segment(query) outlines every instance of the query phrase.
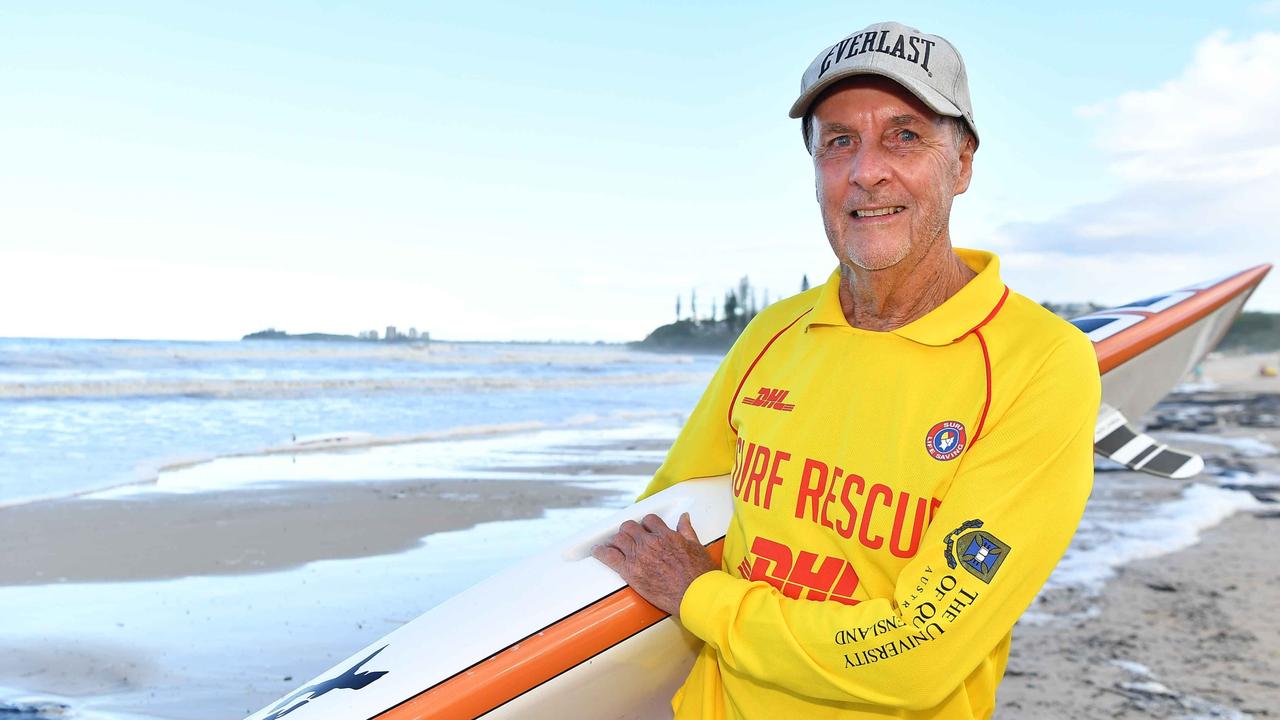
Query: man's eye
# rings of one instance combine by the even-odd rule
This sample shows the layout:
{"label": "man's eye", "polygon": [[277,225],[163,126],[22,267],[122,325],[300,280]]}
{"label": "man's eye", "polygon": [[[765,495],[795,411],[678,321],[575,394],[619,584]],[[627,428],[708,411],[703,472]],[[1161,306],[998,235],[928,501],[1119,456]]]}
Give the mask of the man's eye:
{"label": "man's eye", "polygon": [[911,142],[916,140],[920,137],[918,134],[910,130],[902,129],[897,134],[897,140],[905,142]]}
{"label": "man's eye", "polygon": [[848,147],[852,145],[852,140],[850,136],[844,135],[835,137],[831,141],[831,145],[835,147]]}

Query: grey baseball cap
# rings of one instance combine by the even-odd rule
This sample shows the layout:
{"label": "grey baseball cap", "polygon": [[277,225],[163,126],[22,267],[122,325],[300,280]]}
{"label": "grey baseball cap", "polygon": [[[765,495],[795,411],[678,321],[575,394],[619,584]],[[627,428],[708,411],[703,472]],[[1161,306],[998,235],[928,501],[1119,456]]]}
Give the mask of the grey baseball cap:
{"label": "grey baseball cap", "polygon": [[974,121],[965,68],[960,54],[952,44],[940,36],[927,34],[896,22],[875,23],[843,39],[820,52],[802,76],[800,96],[790,108],[789,117],[800,118],[806,115],[815,99],[831,85],[850,76],[871,74],[886,77],[900,84],[938,114],[963,118],[977,141],[978,132]]}

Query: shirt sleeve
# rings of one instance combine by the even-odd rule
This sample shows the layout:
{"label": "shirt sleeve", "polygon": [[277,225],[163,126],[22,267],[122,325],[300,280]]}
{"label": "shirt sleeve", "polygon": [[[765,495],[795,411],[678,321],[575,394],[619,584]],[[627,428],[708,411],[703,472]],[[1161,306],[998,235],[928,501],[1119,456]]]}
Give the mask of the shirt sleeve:
{"label": "shirt sleeve", "polygon": [[667,456],[644,491],[637,499],[641,500],[683,481],[729,474],[733,469],[736,451],[736,435],[730,425],[730,411],[739,379],[736,359],[748,333],[744,331],[724,358],[669,451]]}
{"label": "shirt sleeve", "polygon": [[1101,392],[1096,357],[1091,343],[1082,334],[1057,345],[1003,415],[966,452],[916,555],[900,573],[892,597],[871,598],[855,605],[787,598],[767,582],[750,582],[720,571],[703,574],[688,588],[680,607],[680,620],[692,632],[717,650],[721,663],[738,672],[809,697],[923,710],[943,702],[1002,640],[1034,598],[1065,551],[1093,486],[1092,441]]}

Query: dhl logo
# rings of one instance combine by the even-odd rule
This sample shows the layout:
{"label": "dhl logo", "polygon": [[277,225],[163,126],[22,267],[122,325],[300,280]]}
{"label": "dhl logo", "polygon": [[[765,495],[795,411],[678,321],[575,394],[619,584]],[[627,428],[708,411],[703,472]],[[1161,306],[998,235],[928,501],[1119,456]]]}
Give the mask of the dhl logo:
{"label": "dhl logo", "polygon": [[789,392],[788,390],[761,387],[756,397],[743,397],[742,403],[749,405],[774,409],[782,411],[792,411],[795,404],[783,402]]}
{"label": "dhl logo", "polygon": [[738,569],[740,576],[751,581],[762,580],[776,587],[787,597],[798,599],[805,590],[805,599],[818,601],[831,600],[848,605],[855,605],[861,602],[852,596],[860,581],[854,566],[842,558],[831,556],[822,558],[814,552],[802,551],[793,558],[792,550],[784,544],[757,536],[752,543],[751,553],[756,559],[749,563],[750,556],[744,558]]}

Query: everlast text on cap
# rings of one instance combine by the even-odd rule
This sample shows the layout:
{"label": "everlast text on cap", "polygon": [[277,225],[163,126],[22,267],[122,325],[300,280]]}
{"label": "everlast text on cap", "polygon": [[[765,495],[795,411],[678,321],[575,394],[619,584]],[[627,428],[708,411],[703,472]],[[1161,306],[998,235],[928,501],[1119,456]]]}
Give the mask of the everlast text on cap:
{"label": "everlast text on cap", "polygon": [[978,133],[974,119],[963,58],[952,44],[940,36],[927,34],[895,22],[875,23],[842,39],[819,53],[802,76],[800,97],[792,104],[789,115],[793,118],[804,117],[817,97],[834,83],[852,76],[869,74],[883,76],[900,84],[938,114],[963,118],[977,142]]}
{"label": "everlast text on cap", "polygon": [[932,47],[937,43],[925,37],[913,34],[898,34],[893,42],[887,42],[891,31],[883,29],[877,32],[873,31],[862,32],[840,41],[827,52],[822,61],[819,79],[827,72],[836,60],[849,58],[868,52],[874,52],[892,55],[916,64],[929,73],[929,61]]}

